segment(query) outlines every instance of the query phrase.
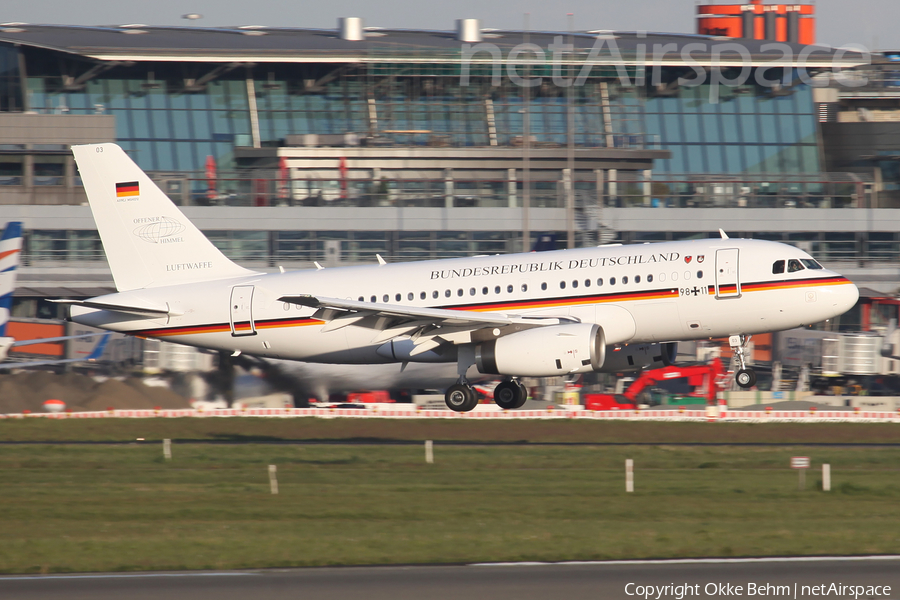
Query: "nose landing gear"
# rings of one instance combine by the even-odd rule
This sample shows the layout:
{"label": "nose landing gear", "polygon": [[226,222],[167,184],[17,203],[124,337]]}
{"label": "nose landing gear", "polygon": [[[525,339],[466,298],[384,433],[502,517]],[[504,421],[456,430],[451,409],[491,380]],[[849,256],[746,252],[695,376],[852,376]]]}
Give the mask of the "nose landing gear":
{"label": "nose landing gear", "polygon": [[729,344],[740,365],[740,369],[735,373],[735,380],[739,387],[743,389],[748,389],[754,386],[757,382],[757,378],[754,370],[746,366],[744,351],[745,346],[750,339],[750,336],[744,335],[733,335],[729,337]]}

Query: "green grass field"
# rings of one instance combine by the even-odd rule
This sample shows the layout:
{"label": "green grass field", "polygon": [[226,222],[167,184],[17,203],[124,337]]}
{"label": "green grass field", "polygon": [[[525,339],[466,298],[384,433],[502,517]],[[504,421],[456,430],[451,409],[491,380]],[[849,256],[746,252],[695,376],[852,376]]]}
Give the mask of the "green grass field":
{"label": "green grass field", "polygon": [[[425,464],[423,446],[329,445],[193,444],[175,442],[172,461],[163,460],[161,443],[88,446],[0,445],[0,571],[7,573],[271,567],[314,565],[540,560],[545,561],[658,557],[866,554],[900,552],[900,448],[766,448],[644,446],[606,447],[475,447],[435,445],[435,464]],[[809,455],[813,461],[804,492],[797,489],[797,473],[787,467],[791,455]],[[818,467],[825,461],[832,465],[833,492],[817,491]],[[636,493],[624,492],[624,459],[635,459]],[[280,495],[270,495],[266,467],[277,464]]]}

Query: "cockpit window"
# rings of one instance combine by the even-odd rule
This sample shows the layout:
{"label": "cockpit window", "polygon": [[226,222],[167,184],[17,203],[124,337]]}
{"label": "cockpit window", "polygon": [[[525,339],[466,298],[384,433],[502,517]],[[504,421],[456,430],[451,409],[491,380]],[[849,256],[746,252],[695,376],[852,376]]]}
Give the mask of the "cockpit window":
{"label": "cockpit window", "polygon": [[790,259],[788,262],[788,273],[793,273],[804,269],[804,267],[798,259]]}
{"label": "cockpit window", "polygon": [[817,270],[825,268],[814,259],[801,259],[801,261],[807,269]]}
{"label": "cockpit window", "polygon": [[773,263],[772,274],[780,274],[784,273],[785,264],[785,260],[778,260]]}

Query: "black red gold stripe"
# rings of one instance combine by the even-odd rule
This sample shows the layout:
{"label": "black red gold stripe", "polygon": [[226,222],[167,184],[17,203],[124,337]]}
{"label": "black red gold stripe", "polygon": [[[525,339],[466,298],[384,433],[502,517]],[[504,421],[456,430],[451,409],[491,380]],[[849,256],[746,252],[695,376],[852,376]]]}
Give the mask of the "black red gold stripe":
{"label": "black red gold stripe", "polygon": [[[585,294],[573,296],[500,302],[479,303],[437,307],[448,310],[482,312],[522,310],[645,300],[673,299],[679,297],[679,291],[676,287],[652,290],[601,294]],[[740,284],[742,293],[750,292],[850,284],[849,280],[841,276],[794,280],[778,280]],[[131,334],[146,337],[163,337],[217,333],[231,333],[231,327],[229,323],[201,325],[142,330]],[[297,327],[324,324],[322,320],[307,317],[255,321],[256,330]],[[736,285],[720,285],[720,294],[736,293]],[[245,321],[236,324],[237,331],[250,331],[249,322]],[[708,285],[708,294],[712,295],[716,293],[715,285]]]}
{"label": "black red gold stripe", "polygon": [[136,181],[132,182],[128,182],[116,183],[116,193],[117,197],[135,196],[139,195],[139,183]]}

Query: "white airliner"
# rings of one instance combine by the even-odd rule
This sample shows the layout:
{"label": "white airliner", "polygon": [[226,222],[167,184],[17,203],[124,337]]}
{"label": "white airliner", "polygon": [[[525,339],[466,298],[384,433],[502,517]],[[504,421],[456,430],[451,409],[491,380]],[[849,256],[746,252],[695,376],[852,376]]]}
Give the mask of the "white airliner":
{"label": "white airliner", "polygon": [[788,245],[765,241],[722,238],[391,264],[379,264],[270,274],[252,272],[229,261],[180,211],[117,145],[101,144],[74,146],[74,153],[118,292],[84,301],[69,300],[72,320],[86,325],[195,346],[273,358],[344,364],[456,362],[459,380],[446,391],[446,404],[455,411],[470,411],[478,401],[465,376],[471,368],[505,377],[495,392],[495,401],[506,409],[523,405],[526,393],[516,377],[564,375],[594,371],[612,371],[674,357],[675,341],[728,337],[742,364],[735,378],[742,387],[753,386],[756,375],[744,365],[743,347],[748,335],[792,328],[829,319],[846,311],[858,300],[858,288],[841,275],[825,269],[807,253]]}

